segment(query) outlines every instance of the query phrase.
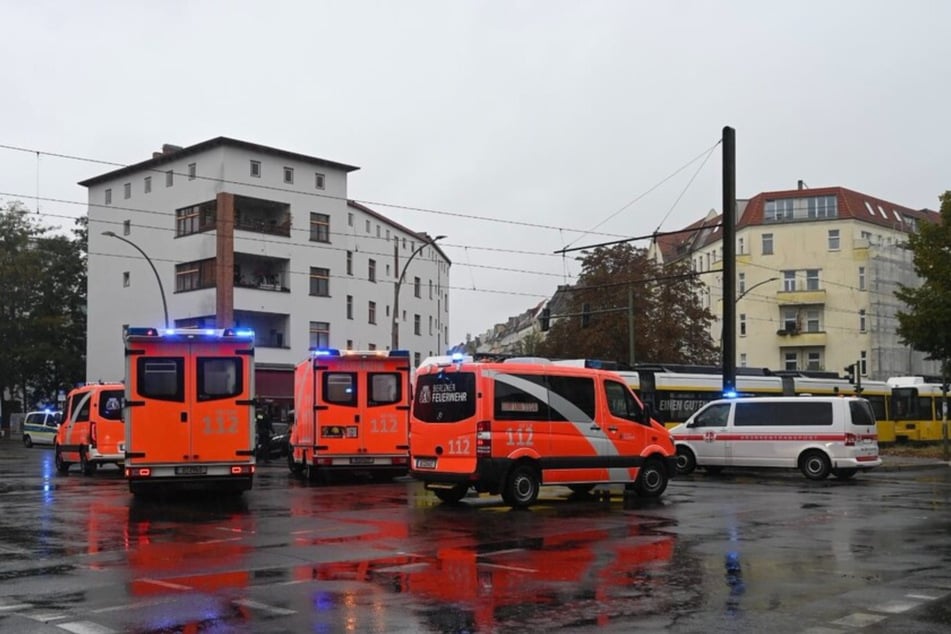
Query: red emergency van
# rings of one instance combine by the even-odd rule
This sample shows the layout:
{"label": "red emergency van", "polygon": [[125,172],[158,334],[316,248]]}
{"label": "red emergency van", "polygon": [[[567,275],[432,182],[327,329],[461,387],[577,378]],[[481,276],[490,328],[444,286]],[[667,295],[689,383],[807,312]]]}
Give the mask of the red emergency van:
{"label": "red emergency van", "polygon": [[65,418],[58,430],[54,444],[54,462],[59,473],[67,473],[71,464],[77,464],[84,475],[92,475],[99,465],[114,464],[121,469],[124,461],[125,426],[122,419],[123,410],[122,403],[125,387],[122,383],[100,383],[82,386],[71,390],[67,396]]}
{"label": "red emergency van", "polygon": [[129,328],[125,335],[126,374],[125,413],[126,426],[125,471],[131,492],[136,494],[164,487],[223,489],[238,492],[250,489],[255,470],[254,387],[254,336],[252,332],[239,330]]}
{"label": "red emergency van", "polygon": [[341,351],[334,349],[311,350],[309,358],[298,364],[295,370],[295,421],[291,432],[288,465],[293,474],[305,473],[311,478],[337,471],[367,471],[377,477],[389,478],[407,474],[409,461],[408,430],[409,423],[410,371],[408,351]]}

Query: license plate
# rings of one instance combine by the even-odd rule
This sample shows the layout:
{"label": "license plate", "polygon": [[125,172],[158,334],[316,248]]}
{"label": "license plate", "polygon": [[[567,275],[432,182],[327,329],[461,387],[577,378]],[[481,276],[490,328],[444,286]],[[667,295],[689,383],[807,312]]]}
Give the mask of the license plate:
{"label": "license plate", "polygon": [[434,469],[436,466],[436,458],[416,458],[416,467],[420,469]]}
{"label": "license plate", "polygon": [[175,467],[175,475],[205,475],[207,472],[207,466],[189,465],[187,466],[181,466]]}
{"label": "license plate", "polygon": [[375,459],[371,457],[350,457],[349,463],[355,465],[363,465],[374,464]]}

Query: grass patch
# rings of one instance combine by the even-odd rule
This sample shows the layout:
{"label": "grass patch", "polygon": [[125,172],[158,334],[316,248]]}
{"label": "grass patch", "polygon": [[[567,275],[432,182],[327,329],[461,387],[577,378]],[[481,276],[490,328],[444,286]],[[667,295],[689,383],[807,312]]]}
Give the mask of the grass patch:
{"label": "grass patch", "polygon": [[879,446],[879,455],[888,456],[917,457],[944,460],[944,446],[942,442],[935,443],[881,443]]}

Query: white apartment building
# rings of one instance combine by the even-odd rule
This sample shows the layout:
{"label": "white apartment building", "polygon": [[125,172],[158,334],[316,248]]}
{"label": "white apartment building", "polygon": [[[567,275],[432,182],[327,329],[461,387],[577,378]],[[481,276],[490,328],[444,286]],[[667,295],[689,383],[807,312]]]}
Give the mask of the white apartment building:
{"label": "white apartment building", "polygon": [[[927,210],[916,210],[842,187],[806,189],[800,184],[799,189],[761,193],[748,200],[738,201],[736,228],[736,365],[775,369],[828,371],[842,374],[845,366],[858,362],[863,376],[878,380],[900,375],[939,374],[939,365],[898,341],[896,314],[902,307],[894,294],[900,283],[910,287],[920,283],[912,265],[912,253],[903,246],[921,222],[940,222],[940,214]],[[712,211],[707,217],[685,228],[692,231],[659,237],[651,247],[653,258],[666,263],[687,259],[705,285],[700,301],[717,317],[709,333],[717,343],[722,339],[722,217]]]}
{"label": "white apartment building", "polygon": [[[442,352],[448,343],[450,262],[431,236],[409,229],[348,198],[347,177],[354,166],[220,136],[188,147],[166,145],[148,160],[81,181],[88,190],[89,218],[87,381],[124,378],[122,335],[124,326],[164,326],[163,288],[170,327],[249,328],[255,331],[257,396],[287,405],[293,394],[293,367],[315,347],[363,350],[390,349],[394,320],[398,331],[398,348],[409,350],[411,362]],[[393,312],[397,288],[399,313]]]}

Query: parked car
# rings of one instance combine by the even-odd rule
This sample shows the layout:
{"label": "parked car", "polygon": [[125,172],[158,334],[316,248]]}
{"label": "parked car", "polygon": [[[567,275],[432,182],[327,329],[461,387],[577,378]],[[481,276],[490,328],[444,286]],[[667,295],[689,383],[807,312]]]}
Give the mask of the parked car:
{"label": "parked car", "polygon": [[34,445],[53,445],[56,434],[62,420],[62,413],[57,411],[46,410],[30,412],[24,418],[22,440],[24,445],[28,448]]}
{"label": "parked car", "polygon": [[266,453],[262,452],[265,455],[259,455],[260,458],[275,458],[286,457],[289,452],[289,439],[290,431],[288,422],[274,422],[272,425],[272,434],[269,440]]}

